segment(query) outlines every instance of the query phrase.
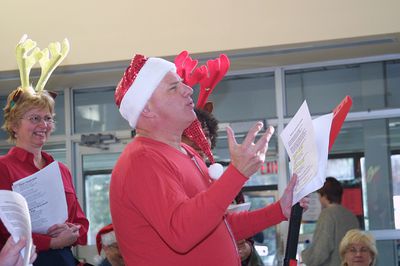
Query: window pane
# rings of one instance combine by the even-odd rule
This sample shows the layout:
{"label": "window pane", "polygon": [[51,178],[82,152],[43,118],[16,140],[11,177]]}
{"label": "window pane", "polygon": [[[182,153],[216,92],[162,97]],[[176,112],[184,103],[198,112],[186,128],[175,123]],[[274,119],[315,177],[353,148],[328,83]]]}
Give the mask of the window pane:
{"label": "window pane", "polygon": [[274,75],[271,73],[262,73],[264,74],[241,75],[230,77],[220,82],[208,99],[214,103],[214,116],[220,121],[239,121],[272,118],[276,118],[276,107],[275,86]]}
{"label": "window pane", "polygon": [[387,88],[387,97],[388,107],[393,108],[399,108],[400,106],[400,60],[396,60],[396,61],[387,62],[386,66]]}
{"label": "window pane", "polygon": [[95,236],[100,229],[111,222],[111,218],[109,206],[109,189],[111,173],[112,170],[120,153],[101,153],[97,154],[83,155],[83,173],[85,185],[85,211],[90,224],[88,236],[88,244],[95,244]]}
{"label": "window pane", "polygon": [[51,134],[56,135],[65,135],[65,110],[64,97],[64,93],[62,92],[57,92],[58,94],[56,98],[55,99],[55,109],[56,117],[55,115],[56,125],[55,131]]}
{"label": "window pane", "polygon": [[66,153],[66,149],[65,144],[59,144],[55,145],[53,144],[51,145],[46,145],[43,147],[43,151],[45,151],[51,155],[54,159],[63,163],[63,164],[67,164]]}
{"label": "window pane", "polygon": [[377,110],[388,108],[400,108],[400,92],[399,88],[400,82],[400,68],[399,63],[387,62],[372,63],[347,65],[287,71],[285,77],[287,108],[287,116],[293,116],[304,100],[306,98],[311,114],[320,114],[330,112],[347,95],[351,96],[353,100],[352,112],[359,111]]}
{"label": "window pane", "polygon": [[115,88],[107,88],[92,89],[73,91],[74,104],[74,113],[75,131],[76,133],[109,131],[129,129],[129,125],[127,121],[122,118],[114,101],[114,94]]}
{"label": "window pane", "polygon": [[[3,109],[5,106],[7,101],[7,97],[8,95],[4,96],[0,96],[1,115],[0,120],[1,126],[3,126],[4,122],[4,113]],[[6,140],[4,139],[8,139],[8,135],[5,130],[1,129],[0,132],[0,138]]]}
{"label": "window pane", "polygon": [[111,223],[111,218],[109,206],[109,190],[110,180],[111,174],[94,174],[92,175],[85,175],[85,193],[86,211],[86,215],[90,223],[90,226],[88,236],[88,244],[95,244],[96,235],[99,230],[104,226]]}

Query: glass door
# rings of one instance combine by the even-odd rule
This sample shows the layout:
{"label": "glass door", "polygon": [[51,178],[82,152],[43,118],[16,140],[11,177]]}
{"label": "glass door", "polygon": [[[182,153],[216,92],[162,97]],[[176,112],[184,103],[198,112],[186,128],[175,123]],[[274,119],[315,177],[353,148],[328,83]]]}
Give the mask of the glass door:
{"label": "glass door", "polygon": [[88,246],[79,246],[76,251],[77,255],[80,259],[84,259],[91,264],[93,259],[97,254],[96,245],[96,233],[104,226],[111,223],[111,218],[109,206],[109,189],[111,174],[115,164],[125,145],[122,143],[115,143],[100,147],[93,147],[83,146],[76,143],[75,146],[76,158],[75,163],[76,175],[79,186],[77,186],[77,193],[81,201],[82,206],[89,221]]}

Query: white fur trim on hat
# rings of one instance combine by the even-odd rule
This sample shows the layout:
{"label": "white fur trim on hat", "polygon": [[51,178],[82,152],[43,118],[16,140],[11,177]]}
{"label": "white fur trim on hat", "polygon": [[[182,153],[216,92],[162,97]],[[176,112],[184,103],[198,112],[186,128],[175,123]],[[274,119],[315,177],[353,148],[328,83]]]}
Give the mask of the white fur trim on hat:
{"label": "white fur trim on hat", "polygon": [[102,245],[106,246],[110,245],[114,243],[116,243],[116,238],[115,233],[114,231],[110,231],[112,232],[105,233],[101,235],[101,239]]}
{"label": "white fur trim on hat", "polygon": [[120,107],[120,112],[123,117],[129,122],[130,126],[134,129],[141,112],[154,91],[160,83],[166,74],[170,71],[176,72],[176,68],[175,64],[160,58],[149,58],[140,70],[136,78],[122,99]]}

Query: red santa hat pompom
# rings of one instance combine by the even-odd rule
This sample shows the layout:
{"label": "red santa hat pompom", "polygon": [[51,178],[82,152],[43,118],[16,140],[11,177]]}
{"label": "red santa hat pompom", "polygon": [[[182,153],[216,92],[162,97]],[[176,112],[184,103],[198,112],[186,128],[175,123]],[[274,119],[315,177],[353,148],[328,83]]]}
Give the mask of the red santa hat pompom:
{"label": "red santa hat pompom", "polygon": [[134,129],[141,112],[154,91],[164,77],[169,71],[176,72],[176,68],[174,64],[161,58],[154,58],[152,57],[148,58],[142,55],[136,54],[127,68],[116,89],[115,94],[115,101],[122,116],[129,122],[130,126]]}

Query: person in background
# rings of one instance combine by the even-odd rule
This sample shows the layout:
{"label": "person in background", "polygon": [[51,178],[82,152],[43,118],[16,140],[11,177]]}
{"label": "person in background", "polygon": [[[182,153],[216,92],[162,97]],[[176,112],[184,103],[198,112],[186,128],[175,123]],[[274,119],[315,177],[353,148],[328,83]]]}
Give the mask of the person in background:
{"label": "person in background", "polygon": [[[123,266],[125,265],[116,240],[114,229],[112,224],[109,224],[100,229],[96,236],[96,245],[99,256],[95,259],[98,261],[97,265],[102,266]],[[103,250],[105,257],[101,256]]]}
{"label": "person in background", "polygon": [[311,244],[306,249],[302,251],[301,257],[303,262],[308,266],[316,266],[320,265],[331,266],[335,266],[340,265],[339,244],[342,239],[348,230],[352,229],[359,228],[359,223],[355,215],[347,209],[341,205],[343,190],[341,183],[333,177],[327,177],[323,187],[317,191],[319,195],[319,199],[321,204],[322,210],[318,219]]}
{"label": "person in background", "polygon": [[342,263],[340,264],[343,266],[375,266],[378,253],[376,246],[375,239],[371,235],[363,231],[357,229],[353,229],[348,231],[340,243],[339,250]]}
{"label": "person in background", "polygon": [[[208,102],[204,109],[200,109],[196,108],[194,110],[199,121],[201,125],[206,138],[210,145],[211,150],[215,148],[218,134],[218,121],[212,113],[213,107],[212,102]],[[255,249],[253,240],[249,238],[236,241],[236,242],[241,260],[242,266],[259,266],[264,265],[260,257]],[[203,150],[194,142],[190,139],[184,135],[182,137],[182,142],[187,144],[199,153],[203,158],[206,162],[207,157]],[[236,205],[237,204],[244,203],[244,196],[242,192],[239,192],[234,201]]]}
{"label": "person in background", "polygon": [[[5,155],[0,157],[0,189],[11,190],[13,183],[37,172],[55,161],[51,155],[42,150],[55,128],[54,111],[56,93],[44,90],[45,81],[44,77],[48,77],[54,69],[66,54],[69,48],[69,43],[65,40],[60,51],[52,51],[52,56],[56,56],[56,61],[51,60],[42,62],[42,74],[34,89],[29,81],[29,71],[26,67],[39,58],[40,49],[34,49],[35,56],[26,54],[37,45],[25,36],[17,46],[17,61],[20,67],[21,86],[11,92],[8,96],[4,112],[4,120],[3,129],[7,132],[9,141],[16,144]],[[32,238],[38,254],[34,264],[40,266],[55,265],[59,266],[68,265],[68,266],[77,264],[70,247],[77,245],[85,245],[87,241],[87,234],[89,223],[84,214],[76,196],[71,174],[68,168],[63,163],[58,162],[67,205],[67,220],[62,223],[52,225],[45,233],[32,233]],[[0,227],[0,247],[4,246],[10,234],[1,222]],[[28,56],[30,61],[26,63]]]}
{"label": "person in background", "polygon": [[[192,97],[193,92],[192,88],[184,84],[178,75],[174,64],[160,58],[148,58],[142,55],[136,55],[122,77],[115,94],[116,103],[122,116],[128,121],[132,129],[136,129],[136,134],[133,140],[127,145],[117,161],[112,173],[110,188],[110,207],[113,224],[120,250],[127,265],[194,265],[240,266],[241,262],[236,248],[235,239],[245,239],[266,228],[286,220],[290,215],[294,188],[298,176],[293,176],[279,201],[256,211],[227,214],[226,210],[248,178],[258,170],[264,161],[273,128],[269,128],[256,142],[256,136],[263,126],[261,122],[256,123],[250,130],[242,144],[236,142],[233,130],[228,127],[227,131],[231,162],[226,171],[215,182],[211,178],[215,173],[209,174],[208,169],[201,157],[189,146],[181,142],[182,132],[196,120]],[[306,202],[300,204],[306,207]]]}
{"label": "person in background", "polygon": [[[12,237],[10,236],[0,252],[0,265],[3,266],[23,266],[23,259],[20,254],[21,250],[25,247],[26,243],[26,239],[22,238],[16,243],[14,241]],[[33,246],[31,253],[30,260],[29,258],[29,263],[33,263],[36,258],[37,255],[35,251],[35,246]]]}

